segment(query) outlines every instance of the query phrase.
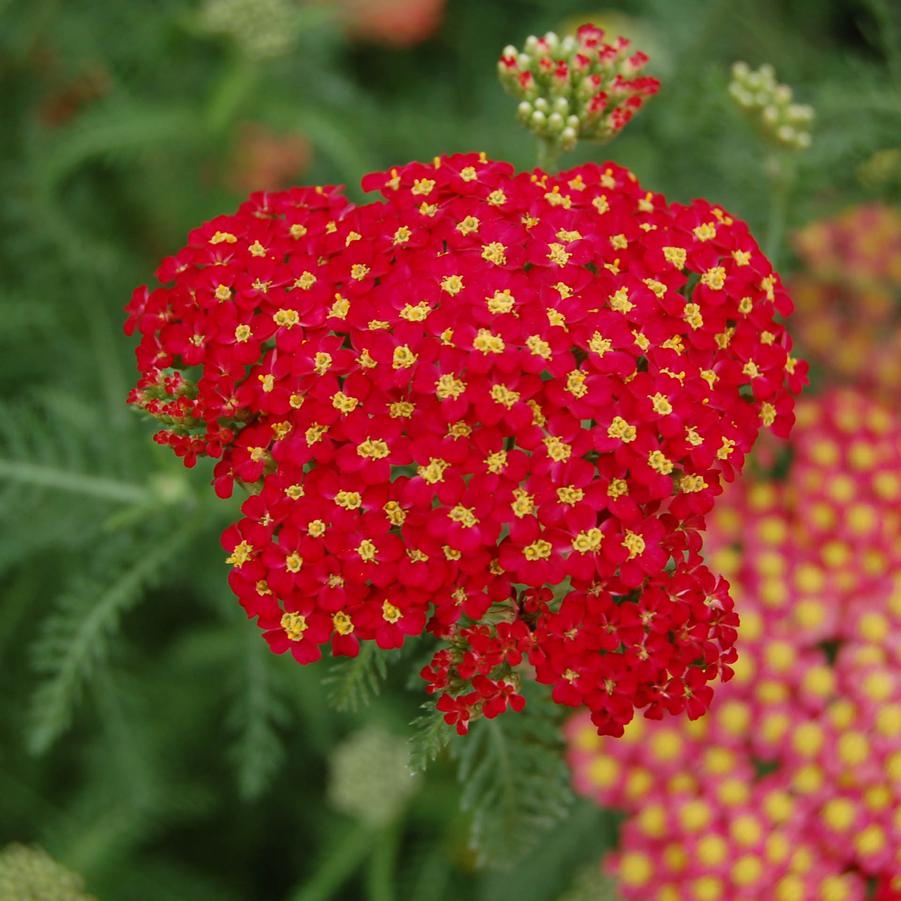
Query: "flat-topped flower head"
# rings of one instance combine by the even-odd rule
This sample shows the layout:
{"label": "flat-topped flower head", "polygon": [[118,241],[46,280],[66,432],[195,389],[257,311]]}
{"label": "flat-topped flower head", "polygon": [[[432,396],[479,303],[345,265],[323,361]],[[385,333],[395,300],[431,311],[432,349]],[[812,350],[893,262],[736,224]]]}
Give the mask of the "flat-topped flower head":
{"label": "flat-topped flower head", "polygon": [[615,164],[585,165],[561,174],[523,173],[477,153],[400,166],[363,179],[383,199],[355,207],[331,186],[252,195],[234,215],[219,217],[192,232],[186,247],[159,267],[160,287],[137,289],[129,307],[128,331],[138,331],[141,378],[130,400],[163,423],[158,438],[192,465],[200,454],[215,457],[214,489],[227,497],[236,482],[250,490],[239,521],[222,536],[233,588],[274,649],[311,663],[329,644],[334,654],[355,654],[363,641],[391,649],[427,630],[446,642],[422,676],[448,721],[464,732],[471,717],[522,708],[520,665],[526,658],[560,703],[590,705],[597,729],[618,734],[637,708],[699,716],[710,701],[709,682],[730,672],[737,621],[725,583],[700,564],[700,531],[724,480],[732,480],[762,428],[785,436],[792,423],[793,394],[805,379],[781,320],[792,307],[778,277],[741,220],[702,200],[683,207],[641,187],[631,173]]}

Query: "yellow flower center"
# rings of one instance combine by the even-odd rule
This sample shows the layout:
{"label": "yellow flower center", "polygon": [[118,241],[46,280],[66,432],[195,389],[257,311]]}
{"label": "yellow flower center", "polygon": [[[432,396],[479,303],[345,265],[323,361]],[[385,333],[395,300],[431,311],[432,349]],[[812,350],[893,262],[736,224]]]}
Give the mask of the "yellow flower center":
{"label": "yellow flower center", "polygon": [[621,416],[616,416],[612,421],[610,426],[608,427],[607,434],[609,438],[615,438],[620,440],[624,443],[630,443],[636,439],[637,432],[636,428],[628,423]]}
{"label": "yellow flower center", "polygon": [[397,623],[402,617],[402,612],[399,608],[392,604],[388,600],[384,600],[382,607],[382,618],[387,622],[391,624]]}
{"label": "yellow flower center", "polygon": [[630,560],[644,553],[646,546],[645,540],[641,535],[631,531],[626,531],[625,535],[622,542],[622,546],[628,551]]}
{"label": "yellow flower center", "polygon": [[339,611],[333,615],[332,620],[333,626],[336,632],[342,636],[350,634],[354,631],[354,625],[350,615],[343,611]]}
{"label": "yellow flower center", "polygon": [[551,543],[544,539],[540,539],[523,548],[523,555],[527,561],[535,561],[549,558],[552,552],[552,547]]}
{"label": "yellow flower center", "polygon": [[289,640],[296,642],[302,640],[304,633],[308,630],[308,625],[304,616],[295,612],[286,612],[281,616],[280,624]]}

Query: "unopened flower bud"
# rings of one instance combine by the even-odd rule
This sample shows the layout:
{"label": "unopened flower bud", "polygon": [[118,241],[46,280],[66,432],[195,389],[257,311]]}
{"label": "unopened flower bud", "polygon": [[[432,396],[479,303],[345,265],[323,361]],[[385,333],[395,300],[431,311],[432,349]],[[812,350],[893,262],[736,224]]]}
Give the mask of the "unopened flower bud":
{"label": "unopened flower bud", "polygon": [[785,149],[803,149],[809,146],[811,141],[809,131],[814,115],[813,109],[808,105],[793,103],[793,90],[788,86],[777,83],[773,67],[765,64],[755,71],[750,69],[745,63],[735,63],[732,68],[732,80],[729,86],[729,95],[740,109],[748,116],[765,138]]}

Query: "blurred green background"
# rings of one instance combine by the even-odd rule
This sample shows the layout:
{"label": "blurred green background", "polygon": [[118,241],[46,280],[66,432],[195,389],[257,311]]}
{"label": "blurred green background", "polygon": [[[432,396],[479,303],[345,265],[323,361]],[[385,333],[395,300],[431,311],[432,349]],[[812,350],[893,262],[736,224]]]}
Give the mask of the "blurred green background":
{"label": "blurred green background", "polygon": [[[274,899],[574,899],[606,896],[590,869],[615,839],[615,819],[568,797],[554,732],[537,736],[549,763],[530,803],[531,784],[504,783],[511,818],[498,824],[476,810],[484,867],[472,847],[472,810],[462,809],[456,762],[447,754],[412,782],[406,772],[406,738],[421,701],[414,648],[387,675],[387,684],[366,706],[359,702],[382,677],[370,663],[304,667],[271,655],[229,592],[217,536],[237,507],[211,497],[208,465],[186,472],[123,401],[134,378],[132,348],[121,333],[122,307],[163,257],[181,247],[189,228],[236,205],[249,190],[299,183],[344,183],[355,198],[362,173],[412,159],[474,149],[528,168],[535,161],[535,141],[514,122],[514,104],[496,82],[495,61],[505,44],[590,20],[635,39],[664,88],[611,148],[581,147],[563,163],[610,157],[632,168],[644,184],[682,202],[700,194],[740,215],[762,236],[770,216],[764,147],[727,98],[731,62],[769,63],[817,113],[812,149],[796,155],[797,177],[787,215],[789,229],[867,199],[899,199],[901,127],[901,16],[888,0],[637,0],[606,7],[567,0],[344,0],[340,3],[258,0],[92,2],[88,0],[0,1],[0,234],[0,490],[4,511],[0,558],[0,844],[36,844],[86,880],[86,891],[104,901]],[[33,856],[25,864],[0,851],[0,900],[26,898],[22,874],[29,867],[58,887],[39,898],[70,898],[50,862]],[[511,774],[484,735],[463,763],[469,806],[479,808],[476,786]],[[794,265],[786,243],[777,254],[785,272]]]}

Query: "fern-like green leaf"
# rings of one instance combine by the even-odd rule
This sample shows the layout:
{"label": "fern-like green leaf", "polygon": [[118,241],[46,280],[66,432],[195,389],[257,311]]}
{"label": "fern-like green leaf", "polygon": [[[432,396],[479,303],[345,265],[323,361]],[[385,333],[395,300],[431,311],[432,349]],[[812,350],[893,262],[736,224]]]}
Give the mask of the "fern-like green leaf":
{"label": "fern-like green leaf", "polygon": [[284,748],[277,729],[287,720],[287,708],[277,689],[270,670],[270,662],[273,657],[255,629],[242,622],[240,626],[243,649],[243,663],[236,685],[236,696],[231,709],[230,723],[237,737],[232,754],[237,771],[239,791],[246,800],[256,799],[264,792],[281,765],[284,755]]}
{"label": "fern-like green leaf", "polygon": [[367,705],[380,691],[388,671],[388,655],[373,642],[363,642],[357,657],[347,660],[336,660],[323,680],[323,684],[327,687],[330,703],[339,711],[352,713]]}
{"label": "fern-like green leaf", "polygon": [[3,404],[0,410],[0,480],[8,489],[33,489],[116,503],[145,503],[151,499],[151,494],[146,484],[104,475],[96,475],[98,450],[96,437],[87,430],[71,427],[61,428],[57,411],[49,411],[39,404]]}
{"label": "fern-like green leaf", "polygon": [[411,726],[412,733],[410,739],[410,767],[415,772],[424,771],[441,753],[448,745],[455,733],[453,727],[446,724],[440,711],[436,710],[433,702],[428,702],[421,706],[426,712],[412,721]]}
{"label": "fern-like green leaf", "polygon": [[574,798],[564,757],[561,709],[537,688],[527,689],[529,703],[521,714],[509,712],[493,720],[481,720],[474,723],[468,736],[453,746],[459,761],[458,775],[463,786],[461,804],[472,813],[471,843],[481,864],[501,868],[512,865],[539,842],[546,833],[567,814]]}
{"label": "fern-like green leaf", "polygon": [[28,743],[34,753],[45,751],[69,724],[85,683],[95,668],[106,661],[122,615],[138,602],[146,588],[159,580],[165,569],[185,547],[198,523],[190,519],[163,537],[157,534],[148,548],[129,541],[120,544],[112,560],[101,554],[93,575],[77,575],[44,623],[34,648],[34,661],[40,680],[33,697]]}

